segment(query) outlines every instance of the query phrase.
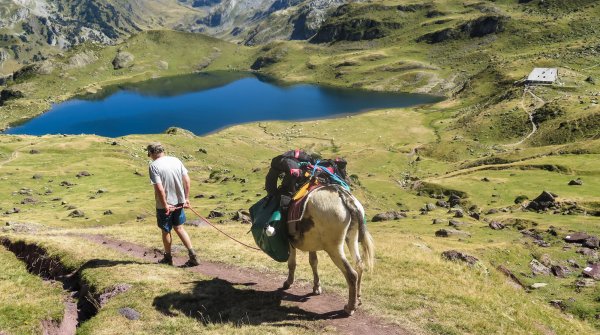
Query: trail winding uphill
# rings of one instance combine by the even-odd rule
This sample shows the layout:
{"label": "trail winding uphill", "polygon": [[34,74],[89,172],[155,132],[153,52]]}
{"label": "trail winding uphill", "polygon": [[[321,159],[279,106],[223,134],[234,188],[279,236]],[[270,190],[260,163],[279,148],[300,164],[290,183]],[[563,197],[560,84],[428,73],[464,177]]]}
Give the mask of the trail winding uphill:
{"label": "trail winding uphill", "polygon": [[[328,327],[334,327],[339,334],[358,334],[381,335],[397,334],[406,335],[412,333],[396,325],[387,323],[375,317],[366,314],[359,310],[351,317],[347,317],[342,308],[346,302],[343,297],[328,292],[318,296],[311,294],[313,288],[299,284],[283,292],[280,287],[286,277],[280,275],[265,273],[215,262],[201,261],[200,265],[185,269],[237,285],[248,285],[252,290],[269,294],[277,294],[286,306],[291,305],[298,309],[315,321],[323,321]],[[90,241],[128,255],[155,263],[158,251],[125,241],[118,240],[100,235],[83,235],[82,237]],[[185,263],[186,258],[180,257],[174,257],[174,263],[177,265]]]}

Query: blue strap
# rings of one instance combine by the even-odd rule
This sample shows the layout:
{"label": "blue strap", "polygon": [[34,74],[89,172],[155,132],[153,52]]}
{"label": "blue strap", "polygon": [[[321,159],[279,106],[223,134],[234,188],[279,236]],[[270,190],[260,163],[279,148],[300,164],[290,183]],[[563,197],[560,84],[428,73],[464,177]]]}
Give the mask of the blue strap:
{"label": "blue strap", "polygon": [[317,170],[318,169],[325,172],[335,181],[342,186],[347,190],[350,191],[350,188],[348,184],[335,174],[329,171],[326,167],[322,167],[318,165],[320,161],[317,161],[314,166],[313,170],[310,177],[314,176]]}

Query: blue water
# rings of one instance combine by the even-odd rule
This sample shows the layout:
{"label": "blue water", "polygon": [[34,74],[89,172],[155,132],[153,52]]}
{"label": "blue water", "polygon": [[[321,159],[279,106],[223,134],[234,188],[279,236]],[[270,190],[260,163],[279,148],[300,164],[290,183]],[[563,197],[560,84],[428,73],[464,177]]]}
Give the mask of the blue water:
{"label": "blue water", "polygon": [[375,109],[410,106],[435,102],[441,98],[426,95],[382,93],[351,89],[341,89],[307,85],[281,86],[272,81],[249,74],[215,73],[191,75],[148,81],[140,84],[107,88],[98,94],[76,98],[53,106],[49,111],[21,125],[8,129],[5,133],[34,135],[53,134],[94,134],[111,137],[116,137],[131,134],[148,134],[164,132],[168,127],[175,126],[189,130],[198,135],[207,134],[231,125],[267,120],[299,120],[328,118]]}

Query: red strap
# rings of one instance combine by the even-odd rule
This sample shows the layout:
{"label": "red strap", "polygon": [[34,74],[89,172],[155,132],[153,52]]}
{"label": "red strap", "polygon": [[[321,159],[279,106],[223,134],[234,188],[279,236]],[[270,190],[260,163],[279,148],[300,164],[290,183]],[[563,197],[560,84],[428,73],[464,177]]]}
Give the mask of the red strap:
{"label": "red strap", "polygon": [[296,149],[294,155],[295,158],[298,159],[300,154],[300,150],[298,149]]}

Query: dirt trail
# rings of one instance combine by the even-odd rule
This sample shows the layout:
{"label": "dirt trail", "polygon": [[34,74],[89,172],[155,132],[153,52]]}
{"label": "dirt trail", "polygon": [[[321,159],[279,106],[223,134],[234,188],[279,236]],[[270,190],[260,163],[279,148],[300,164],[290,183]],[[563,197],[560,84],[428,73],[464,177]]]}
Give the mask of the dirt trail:
{"label": "dirt trail", "polygon": [[545,101],[536,95],[530,90],[526,87],[523,92],[523,95],[520,104],[521,108],[528,114],[529,119],[532,126],[532,131],[522,139],[517,142],[505,145],[505,146],[512,147],[517,146],[523,143],[533,135],[534,135],[537,130],[537,126],[533,119],[533,113],[529,111],[525,105],[525,96],[527,93],[533,97],[539,103],[534,105],[531,109],[532,111],[544,105]]}
{"label": "dirt trail", "polygon": [[[387,323],[375,317],[367,315],[359,309],[352,317],[346,317],[342,309],[346,302],[344,298],[334,294],[327,293],[317,296],[311,294],[312,288],[301,284],[295,283],[292,288],[285,291],[282,298],[287,304],[291,304],[300,309],[316,315],[315,320],[323,320],[327,326],[332,326],[341,334],[364,334],[377,335],[400,334],[413,334],[397,325]],[[256,291],[271,292],[279,290],[285,278],[280,275],[264,273],[221,263],[201,261],[200,265],[187,269],[204,275],[221,279],[233,283],[253,283],[252,289]],[[128,255],[151,262],[157,262],[158,251],[139,245],[99,235],[81,235],[83,238]],[[183,264],[187,259],[183,257],[174,257],[175,266]]]}

